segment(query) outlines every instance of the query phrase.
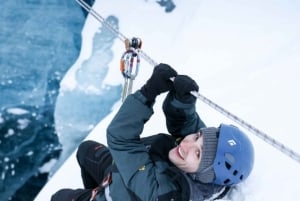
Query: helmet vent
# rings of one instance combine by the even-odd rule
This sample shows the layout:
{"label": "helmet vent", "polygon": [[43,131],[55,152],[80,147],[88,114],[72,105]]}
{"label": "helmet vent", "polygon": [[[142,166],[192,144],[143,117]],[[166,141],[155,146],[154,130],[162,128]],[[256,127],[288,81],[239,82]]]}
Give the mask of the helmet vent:
{"label": "helmet vent", "polygon": [[226,179],[224,182],[225,185],[229,183],[230,181],[230,179]]}
{"label": "helmet vent", "polygon": [[238,173],[238,171],[236,170],[234,170],[233,174],[235,177]]}
{"label": "helmet vent", "polygon": [[240,180],[243,180],[243,175],[241,175],[240,178]]}
{"label": "helmet vent", "polygon": [[228,162],[225,162],[225,165],[228,170],[230,170],[231,166]]}

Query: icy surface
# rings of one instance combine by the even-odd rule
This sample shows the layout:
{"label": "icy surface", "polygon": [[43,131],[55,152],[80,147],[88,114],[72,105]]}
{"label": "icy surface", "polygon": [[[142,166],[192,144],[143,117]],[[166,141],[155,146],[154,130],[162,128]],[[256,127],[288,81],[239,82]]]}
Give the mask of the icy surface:
{"label": "icy surface", "polygon": [[[69,70],[75,73],[73,73],[75,84],[70,91],[70,82],[63,80],[67,86],[62,85],[56,104],[55,115],[55,123],[59,138],[60,141],[64,147],[59,160],[55,165],[54,170],[62,164],[70,154],[76,149],[78,145],[103,117],[110,113],[112,107],[117,100],[119,100],[121,91],[121,85],[114,86],[103,83],[103,81],[107,74],[109,69],[108,65],[111,61],[113,57],[112,46],[116,37],[114,34],[104,27],[99,29],[95,36],[94,34],[92,51],[91,55],[78,67],[75,65]],[[109,16],[106,21],[106,22],[111,24],[118,28],[118,22],[117,18],[113,16]],[[72,76],[70,72],[68,76]],[[105,130],[102,131],[104,134]]]}
{"label": "icy surface", "polygon": [[1,2],[0,9],[0,94],[0,200],[32,200],[47,180],[47,172],[40,173],[38,168],[50,160],[58,157],[61,149],[54,125],[54,109],[60,82],[66,72],[75,61],[80,52],[81,42],[81,31],[85,21],[85,17],[80,7],[73,1],[65,0],[39,1],[35,0],[27,1],[10,0]]}

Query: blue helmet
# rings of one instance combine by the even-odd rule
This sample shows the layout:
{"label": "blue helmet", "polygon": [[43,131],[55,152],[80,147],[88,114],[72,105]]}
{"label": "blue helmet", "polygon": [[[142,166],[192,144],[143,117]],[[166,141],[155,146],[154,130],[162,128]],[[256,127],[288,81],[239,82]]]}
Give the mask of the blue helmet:
{"label": "blue helmet", "polygon": [[221,185],[232,185],[237,184],[241,182],[247,178],[252,170],[254,162],[254,149],[252,144],[250,140],[246,135],[246,134],[236,127],[232,125],[221,124],[219,130],[219,137],[216,154],[213,165],[215,176],[213,183]]}

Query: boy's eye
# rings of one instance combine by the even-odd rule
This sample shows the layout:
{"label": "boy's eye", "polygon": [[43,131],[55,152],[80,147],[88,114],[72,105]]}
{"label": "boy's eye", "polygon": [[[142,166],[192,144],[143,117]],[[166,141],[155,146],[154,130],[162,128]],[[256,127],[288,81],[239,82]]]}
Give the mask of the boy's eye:
{"label": "boy's eye", "polygon": [[200,132],[195,135],[195,140],[198,140],[202,135],[202,133]]}
{"label": "boy's eye", "polygon": [[197,151],[196,154],[197,158],[200,158],[200,151]]}

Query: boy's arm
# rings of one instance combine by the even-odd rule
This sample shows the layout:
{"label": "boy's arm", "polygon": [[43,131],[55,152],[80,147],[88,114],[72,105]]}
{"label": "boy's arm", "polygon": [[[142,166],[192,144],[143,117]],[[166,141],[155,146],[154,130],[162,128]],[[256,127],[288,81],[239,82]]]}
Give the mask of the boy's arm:
{"label": "boy's arm", "polygon": [[198,132],[201,128],[206,126],[199,116],[196,110],[196,98],[189,93],[192,91],[198,91],[198,86],[196,82],[188,76],[182,75],[178,75],[174,81],[174,90],[171,90],[165,99],[163,105],[163,110],[166,118],[166,122],[168,130],[172,135],[177,137],[181,137],[185,136],[189,134]]}
{"label": "boy's arm", "polygon": [[[155,68],[151,77],[144,86],[140,90],[133,94],[128,96],[115,116],[107,128],[107,143],[116,165],[126,187],[139,197],[142,200],[156,200],[159,196],[176,189],[175,185],[168,176],[163,172],[164,168],[160,165],[158,168],[151,159],[147,149],[142,142],[140,138],[145,124],[153,114],[152,106],[155,100],[155,97],[161,93],[169,91],[173,84],[170,78],[176,76],[176,71],[167,65],[162,64],[156,67]],[[165,166],[164,162],[160,163]]]}

